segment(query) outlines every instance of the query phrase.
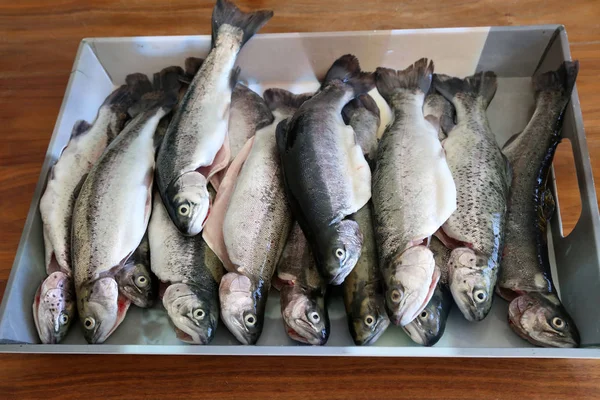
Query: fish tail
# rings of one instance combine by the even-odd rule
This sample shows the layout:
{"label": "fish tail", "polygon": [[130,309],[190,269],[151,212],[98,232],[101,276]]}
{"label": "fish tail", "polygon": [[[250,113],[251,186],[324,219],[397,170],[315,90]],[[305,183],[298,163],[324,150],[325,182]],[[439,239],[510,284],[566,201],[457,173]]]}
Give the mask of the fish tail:
{"label": "fish tail", "polygon": [[179,67],[173,66],[165,68],[158,73],[155,73],[153,77],[152,91],[143,95],[141,99],[134,104],[129,108],[128,113],[133,117],[141,113],[147,112],[161,108],[167,113],[176,105],[178,98],[179,91],[181,86],[180,78],[183,74],[183,70]]}
{"label": "fish tail", "polygon": [[533,84],[536,95],[536,97],[542,92],[560,92],[565,106],[568,102],[575,84],[579,69],[579,63],[576,59],[575,61],[564,61],[557,70],[534,75],[533,80]]}
{"label": "fish tail", "polygon": [[262,97],[243,84],[238,84],[233,88],[232,97],[232,103],[237,103],[238,101],[242,101],[250,107],[255,122],[256,130],[260,129],[272,123],[274,118],[268,105]]}
{"label": "fish tail", "polygon": [[[487,109],[496,92],[497,86],[497,78],[495,73],[491,71],[483,71],[473,75],[462,79],[440,74],[434,74],[433,81],[436,90],[452,103],[456,107],[458,102],[474,101],[478,100],[482,101],[484,109]],[[457,96],[461,94],[464,96]]]}
{"label": "fish tail", "polygon": [[399,89],[408,90],[419,90],[424,94],[429,92],[431,85],[434,68],[434,63],[426,58],[421,58],[404,70],[397,71],[393,69],[378,67],[375,73],[377,88],[380,93],[387,101],[391,98],[392,94]]}
{"label": "fish tail", "polygon": [[247,13],[243,12],[234,4],[228,0],[217,0],[216,4],[213,10],[212,19],[212,39],[211,46],[213,49],[216,45],[219,28],[223,25],[229,25],[241,29],[243,33],[241,45],[243,46],[273,15],[273,11],[269,10],[261,10],[254,12]]}
{"label": "fish tail", "polygon": [[184,73],[179,78],[180,82],[185,83],[183,84],[189,85],[192,81],[194,77],[201,67],[205,59],[194,57],[189,57],[185,59],[185,64]]}
{"label": "fish tail", "polygon": [[339,80],[352,86],[354,91],[355,96],[369,92],[375,85],[375,79],[373,73],[370,73],[361,71],[358,59],[354,55],[346,54],[336,60],[328,71],[325,78],[323,85],[335,80]]}
{"label": "fish tail", "polygon": [[374,99],[370,95],[366,93],[355,98],[345,105],[342,111],[342,114],[345,120],[345,121],[349,121],[352,114],[356,112],[361,109],[365,109],[374,115],[379,119],[380,117],[380,111]]}
{"label": "fish tail", "polygon": [[313,95],[309,93],[299,94],[295,94],[283,89],[275,88],[270,88],[263,93],[263,97],[266,103],[270,110],[274,110],[280,108],[291,108],[296,109],[298,108]]}
{"label": "fish tail", "polygon": [[136,102],[140,100],[142,96],[152,90],[152,86],[146,75],[139,73],[131,74],[126,77],[126,83],[115,90],[106,98],[102,106],[108,106],[112,109],[118,112],[126,113],[129,107]]}

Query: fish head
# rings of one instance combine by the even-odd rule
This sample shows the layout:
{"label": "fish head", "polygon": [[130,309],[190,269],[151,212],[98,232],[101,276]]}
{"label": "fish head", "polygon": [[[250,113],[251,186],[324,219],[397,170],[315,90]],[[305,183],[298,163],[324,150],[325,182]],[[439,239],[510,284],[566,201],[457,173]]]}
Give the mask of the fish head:
{"label": "fish head", "polygon": [[356,264],[360,256],[363,242],[363,237],[357,222],[349,219],[345,219],[335,224],[331,225],[325,235],[326,242],[323,248],[324,254],[319,258],[322,262],[321,272],[325,279],[329,284],[336,285],[340,285],[352,270]]}
{"label": "fish head", "polygon": [[514,299],[509,305],[508,318],[510,327],[524,339],[537,346],[569,348],[578,347],[580,343],[580,336],[575,324],[556,296],[552,294],[547,295],[531,292],[522,294]]}
{"label": "fish head", "polygon": [[426,306],[433,295],[440,275],[439,270],[436,266],[432,252],[426,246],[415,246],[406,250],[391,261],[391,268],[393,272],[385,283],[386,287],[386,307],[391,320],[394,324],[402,326],[406,325],[418,316]]}
{"label": "fish head", "polygon": [[176,283],[168,286],[163,295],[163,304],[170,318],[176,329],[177,337],[184,342],[195,344],[207,344],[213,339],[218,322],[219,313],[217,295],[188,284],[182,283]]}
{"label": "fish head", "polygon": [[408,334],[415,343],[425,346],[432,346],[436,344],[442,336],[444,332],[447,319],[452,302],[451,294],[447,290],[443,289],[438,286],[434,294],[427,305],[415,319],[403,327],[404,331]]}
{"label": "fish head", "polygon": [[280,289],[282,315],[285,326],[289,336],[296,341],[313,345],[323,345],[327,342],[330,331],[330,323],[327,309],[325,305],[324,294],[319,290],[312,290],[304,288],[298,285],[286,285]]}
{"label": "fish head", "polygon": [[153,275],[147,265],[143,263],[127,262],[115,276],[120,292],[134,304],[139,307],[144,308],[148,308],[152,306],[157,293],[158,285],[158,281]]}
{"label": "fish head", "polygon": [[210,204],[210,198],[207,186],[208,181],[203,175],[196,171],[192,171],[183,174],[172,182],[167,189],[163,200],[166,208],[172,220],[180,232],[187,236],[194,236],[201,232],[209,212]]}
{"label": "fish head", "polygon": [[34,299],[33,310],[34,320],[41,342],[45,344],[55,344],[60,342],[66,335],[71,324],[75,317],[76,311],[74,290],[71,278],[65,272],[57,271],[49,275],[40,286],[37,291]]}
{"label": "fish head", "polygon": [[486,257],[478,256],[472,249],[464,248],[457,248],[452,251],[448,263],[450,286],[453,297],[458,307],[466,319],[470,321],[480,321],[484,319],[491,309],[493,298],[493,293],[496,282],[496,275],[497,267],[489,265]]}
{"label": "fish head", "polygon": [[222,278],[219,289],[219,296],[221,307],[221,313],[223,321],[230,331],[240,343],[248,345],[255,344],[258,340],[262,332],[264,319],[264,311],[266,303],[266,293],[264,286],[255,283],[245,276],[234,272],[226,273]]}
{"label": "fish head", "polygon": [[82,323],[84,336],[89,344],[103,343],[121,323],[131,302],[125,296],[119,296],[118,285],[114,279],[109,277],[105,277],[83,286],[77,293],[79,314]]}
{"label": "fish head", "polygon": [[390,321],[385,308],[385,299],[375,291],[369,291],[367,295],[356,303],[352,312],[353,317],[349,322],[349,326],[351,334],[356,345],[369,345],[377,341],[379,337],[383,334],[389,325]]}

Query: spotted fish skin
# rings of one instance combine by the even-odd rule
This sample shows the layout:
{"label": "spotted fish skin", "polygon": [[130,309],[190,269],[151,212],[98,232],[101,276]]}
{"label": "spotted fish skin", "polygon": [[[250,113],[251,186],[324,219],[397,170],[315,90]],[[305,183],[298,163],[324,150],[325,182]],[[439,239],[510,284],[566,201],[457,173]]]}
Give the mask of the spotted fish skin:
{"label": "spotted fish skin", "polygon": [[508,163],[499,148],[486,116],[486,110],[496,91],[497,84],[494,72],[483,72],[464,79],[454,78],[443,75],[435,75],[434,82],[436,90],[453,103],[457,114],[457,124],[452,130],[443,144],[449,166],[457,188],[457,209],[442,227],[445,243],[454,249],[450,259],[450,284],[454,299],[464,316],[471,321],[480,321],[487,315],[491,307],[503,246],[508,195],[510,184],[510,175]]}

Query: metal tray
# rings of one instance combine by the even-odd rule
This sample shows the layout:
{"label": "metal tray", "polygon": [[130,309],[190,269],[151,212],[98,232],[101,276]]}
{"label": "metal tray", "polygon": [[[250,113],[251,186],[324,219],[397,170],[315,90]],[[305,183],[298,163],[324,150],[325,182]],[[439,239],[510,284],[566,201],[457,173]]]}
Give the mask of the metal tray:
{"label": "metal tray", "polygon": [[[31,306],[36,288],[45,276],[41,222],[38,207],[48,171],[68,141],[73,123],[78,119],[92,120],[103,98],[131,72],[153,73],[168,65],[181,65],[186,57],[207,55],[210,47],[210,36],[181,36],[174,37],[99,38],[85,39],[81,42],[23,232],[0,310],[0,352],[77,353],[124,353],[165,354],[419,356],[523,357],[567,357],[600,358],[600,349],[593,348],[600,343],[600,265],[599,255],[600,224],[594,186],[578,97],[576,88],[566,114],[563,135],[572,142],[582,205],[581,217],[571,234],[563,238],[559,212],[552,220],[549,235],[554,278],[563,302],[580,329],[583,349],[543,349],[533,347],[513,333],[507,323],[507,303],[497,297],[489,317],[478,323],[468,323],[455,308],[450,316],[444,337],[433,348],[423,348],[411,342],[401,329],[391,326],[375,345],[368,347],[355,347],[349,334],[340,291],[334,289],[330,304],[331,338],[325,347],[313,347],[296,344],[286,336],[281,320],[278,294],[273,290],[268,301],[264,332],[256,346],[240,346],[221,323],[213,342],[205,347],[179,343],[161,304],[147,311],[131,307],[124,322],[103,345],[87,345],[77,322],[63,343],[56,345],[40,345],[33,321]],[[495,27],[353,32],[258,35],[245,46],[237,62],[242,67],[242,78],[260,94],[266,87],[282,87],[298,92],[317,89],[317,78],[322,77],[334,59],[345,53],[353,53],[360,59],[363,69],[372,70],[378,66],[403,68],[423,56],[434,59],[437,72],[465,76],[481,70],[494,70],[500,78],[498,91],[488,111],[491,126],[501,144],[525,126],[533,112],[533,94],[530,88],[530,78],[536,71],[553,69],[570,56],[567,34],[561,25],[523,27]],[[383,108],[382,123],[391,116],[389,110]]]}

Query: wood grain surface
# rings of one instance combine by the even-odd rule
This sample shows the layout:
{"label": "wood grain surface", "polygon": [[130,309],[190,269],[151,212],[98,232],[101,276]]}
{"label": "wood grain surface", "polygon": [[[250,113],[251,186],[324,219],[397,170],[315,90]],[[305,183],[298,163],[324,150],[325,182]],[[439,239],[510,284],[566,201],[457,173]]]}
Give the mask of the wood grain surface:
{"label": "wood grain surface", "polygon": [[[579,398],[600,397],[600,362],[580,360],[289,358],[262,357],[246,358],[217,357],[0,355],[0,398],[164,398],[168,395],[180,398],[325,398],[332,399],[363,398]],[[26,0],[14,1],[0,0],[0,126],[2,142],[0,149],[0,295],[4,291],[31,199],[62,99],[78,44],[83,37],[209,34],[212,1],[203,0]],[[600,2],[596,0],[500,0],[422,1],[298,0],[294,1],[256,0],[238,0],[242,8],[272,8],[276,15],[261,32],[294,32],[540,24],[559,23],[565,25],[571,42],[572,55],[582,63],[577,83],[596,183],[600,174]],[[579,195],[568,146],[562,146],[555,159],[563,221],[567,231],[576,223],[579,213]]]}

